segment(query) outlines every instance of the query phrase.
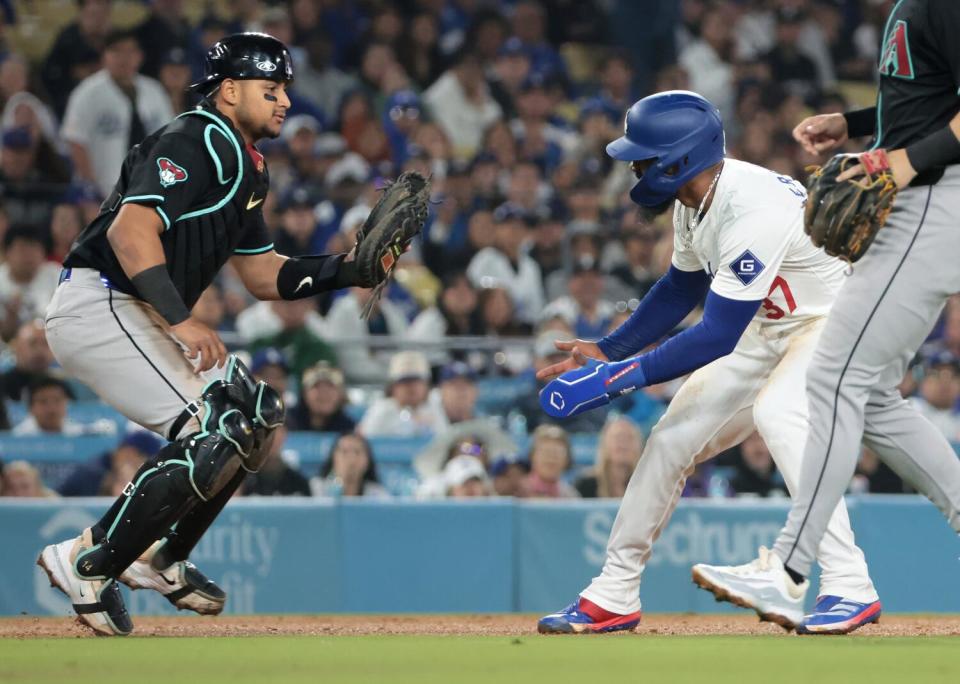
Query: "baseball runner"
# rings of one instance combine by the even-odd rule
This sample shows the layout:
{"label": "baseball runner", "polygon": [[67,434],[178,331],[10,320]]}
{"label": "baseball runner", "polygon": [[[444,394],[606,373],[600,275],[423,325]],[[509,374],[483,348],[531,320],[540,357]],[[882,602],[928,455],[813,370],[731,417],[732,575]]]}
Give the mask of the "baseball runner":
{"label": "baseball runner", "polygon": [[[701,96],[685,91],[670,91],[646,97],[633,105],[626,115],[625,135],[606,147],[613,159],[630,162],[638,180],[630,194],[645,215],[673,208],[674,248],[671,267],[621,327],[595,344],[581,340],[557,343],[571,357],[542,371],[543,378],[559,374],[539,395],[546,413],[563,418],[606,404],[616,396],[691,373],[652,432],[628,486],[610,536],[603,570],[569,607],[539,620],[541,633],[594,633],[632,629],[640,622],[639,584],[653,544],[669,521],[688,476],[697,464],[742,441],[757,428],[791,491],[796,488],[807,427],[807,409],[802,399],[805,373],[830,308],[844,279],[845,264],[815,248],[803,232],[804,188],[791,178],[724,156],[724,134],[718,110]],[[879,616],[880,604],[861,550],[856,546],[844,503],[834,503],[818,557],[823,567],[821,592],[857,606],[857,615],[840,626],[850,630]],[[668,333],[706,296],[702,321],[643,355],[633,356]],[[815,614],[808,617],[809,629],[814,629],[834,617]]]}
{"label": "baseball runner", "polygon": [[[856,187],[840,182],[825,191],[808,218],[808,228],[815,239],[824,225],[849,232],[852,241],[840,234],[838,242],[851,244],[851,259],[859,256],[858,243],[870,246],[844,285],[830,314],[808,370],[807,393],[811,423],[799,484],[786,525],[771,552],[761,548],[760,558],[743,567],[694,566],[694,580],[720,598],[757,610],[761,617],[791,628],[800,623],[808,576],[828,523],[855,470],[861,438],[891,468],[929,498],[941,510],[954,530],[960,533],[960,461],[943,435],[900,396],[897,387],[911,358],[932,329],[949,295],[960,291],[960,241],[956,232],[960,209],[960,100],[957,95],[960,84],[960,4],[952,0],[900,0],[894,5],[887,22],[879,67],[881,76],[876,106],[871,109],[805,119],[793,133],[808,151],[818,153],[837,148],[850,137],[874,134],[872,149],[860,156],[860,165],[841,173],[837,181],[852,177]],[[874,187],[892,183],[900,189],[885,227],[866,211]],[[856,233],[869,223],[879,229],[871,246]],[[818,610],[828,603],[819,598]],[[835,197],[852,201],[834,203]],[[879,189],[876,202],[883,205]]]}
{"label": "baseball runner", "polygon": [[[228,353],[216,333],[190,316],[190,309],[227,261],[233,264],[247,289],[259,299],[297,299],[352,285],[371,288],[384,280],[426,207],[425,199],[407,216],[392,202],[407,184],[399,182],[380,199],[392,208],[389,236],[380,225],[365,225],[353,254],[284,257],[274,252],[261,211],[270,180],[255,141],[278,136],[290,102],[285,90],[293,77],[291,56],[282,43],[266,34],[242,33],[225,37],[207,52],[207,77],[190,87],[204,95],[204,103],[143,140],[128,153],[117,184],[95,220],[85,228],[66,259],[58,287],[46,311],[48,343],[65,370],[130,419],[171,441],[143,466],[102,518],[78,537],[45,547],[38,560],[54,585],[68,595],[81,621],[102,635],[127,635],[133,628],[116,581],[161,592],[175,606],[204,614],[221,613],[227,596],[186,558],[248,473],[256,471],[269,450],[273,431],[285,420],[283,402],[273,387],[254,381],[242,363]],[[380,270],[360,267],[381,262]]]}

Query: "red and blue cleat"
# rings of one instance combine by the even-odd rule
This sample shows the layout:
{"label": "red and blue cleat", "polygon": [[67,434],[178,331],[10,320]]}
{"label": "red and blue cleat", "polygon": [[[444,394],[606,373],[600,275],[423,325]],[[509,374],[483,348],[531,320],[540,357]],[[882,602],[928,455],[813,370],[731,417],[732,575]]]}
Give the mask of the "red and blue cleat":
{"label": "red and blue cleat", "polygon": [[640,611],[624,615],[610,612],[582,597],[561,611],[545,616],[538,621],[538,632],[542,634],[568,634],[601,633],[632,630],[640,623],[641,615]]}
{"label": "red and blue cleat", "polygon": [[859,602],[837,596],[825,595],[818,598],[812,613],[804,616],[803,622],[796,629],[797,634],[847,634],[867,624],[879,622],[881,611],[881,604],[879,600],[867,603]]}

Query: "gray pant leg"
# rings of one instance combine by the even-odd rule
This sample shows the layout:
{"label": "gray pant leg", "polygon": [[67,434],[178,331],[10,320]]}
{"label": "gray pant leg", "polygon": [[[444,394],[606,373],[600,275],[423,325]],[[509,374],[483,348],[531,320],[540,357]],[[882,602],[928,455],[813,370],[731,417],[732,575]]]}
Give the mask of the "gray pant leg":
{"label": "gray pant leg", "polygon": [[[960,290],[960,242],[955,217],[960,215],[960,168],[952,168],[936,186],[912,188],[902,192],[884,230],[843,287],[834,306],[808,372],[807,389],[811,428],[806,447],[800,483],[788,520],[774,548],[789,568],[808,576],[831,513],[845,491],[854,472],[866,421],[870,419],[872,436],[895,423],[900,442],[885,441],[878,455],[905,471],[909,461],[913,470],[934,466],[933,478],[942,478],[946,497],[955,487],[956,470],[947,466],[946,440],[931,433],[928,422],[908,407],[898,408],[895,415],[887,409],[866,411],[871,397],[883,397],[894,388],[897,367],[922,344],[949,295]],[[915,484],[921,487],[929,483],[919,477]],[[942,495],[925,492],[932,498]]]}
{"label": "gray pant leg", "polygon": [[884,393],[874,392],[867,403],[864,442],[897,474],[927,496],[945,516],[953,529],[960,533],[960,460],[945,437],[937,428],[921,415],[894,389]]}

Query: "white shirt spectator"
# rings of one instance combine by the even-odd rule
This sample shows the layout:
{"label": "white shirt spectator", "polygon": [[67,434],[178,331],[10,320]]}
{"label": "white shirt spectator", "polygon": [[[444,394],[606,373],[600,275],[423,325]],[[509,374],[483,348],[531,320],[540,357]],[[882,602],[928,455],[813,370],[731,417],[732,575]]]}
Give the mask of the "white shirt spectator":
{"label": "white shirt spectator", "polygon": [[689,75],[691,90],[700,94],[719,108],[724,121],[733,120],[735,112],[734,103],[733,67],[722,59],[710,44],[702,40],[698,40],[686,47],[677,60]]}
{"label": "white shirt spectator", "polygon": [[389,397],[380,397],[374,401],[363,417],[358,427],[358,431],[368,438],[381,436],[398,437],[430,436],[446,428],[448,423],[442,409],[433,402],[427,401],[414,408],[400,407],[394,399]]}
{"label": "white shirt spectator", "polygon": [[[131,126],[132,109],[130,100],[104,69],[81,81],[71,94],[68,101],[61,132],[63,139],[86,148],[98,188],[104,196],[109,195],[119,176],[122,164],[130,146],[128,141]],[[148,135],[169,122],[175,116],[168,96],[159,81],[137,74],[135,81],[138,114]]]}
{"label": "white shirt spectator", "polygon": [[58,435],[73,437],[84,435],[108,435],[116,433],[116,424],[107,419],[101,419],[89,424],[80,423],[69,418],[64,420],[62,430],[57,433],[46,432],[40,429],[36,419],[33,415],[28,414],[22,421],[12,428],[12,435],[19,436]]}
{"label": "white shirt spectator", "polygon": [[510,293],[516,310],[515,317],[522,322],[534,324],[537,320],[544,305],[544,295],[540,268],[536,261],[527,254],[522,252],[516,269],[505,254],[493,247],[486,247],[475,254],[468,267],[467,274],[474,286],[479,288],[496,287],[503,287]]}
{"label": "white shirt spectator", "polygon": [[923,398],[918,395],[909,399],[909,401],[917,411],[933,424],[949,441],[954,442],[960,441],[960,416],[952,409],[940,409],[933,406]]}
{"label": "white shirt spectator", "polygon": [[480,147],[484,133],[488,127],[501,118],[502,112],[500,107],[485,89],[482,105],[478,105],[469,99],[453,70],[448,70],[424,93],[423,100],[429,107],[433,117],[441,127],[453,145],[455,156],[462,159],[470,159]]}
{"label": "white shirt spectator", "polygon": [[18,317],[20,322],[36,318],[43,318],[48,304],[58,284],[60,266],[52,262],[44,262],[40,267],[35,277],[27,284],[16,283],[11,277],[8,263],[0,264],[0,304],[4,304],[19,297]]}
{"label": "white shirt spectator", "polygon": [[[326,326],[328,333],[325,338],[335,346],[338,360],[341,368],[348,379],[354,382],[368,382],[382,384],[387,376],[387,365],[390,355],[389,351],[379,353],[372,350],[361,340],[370,336],[366,321],[361,316],[362,304],[357,297],[355,291],[337,299],[326,316]],[[403,311],[387,299],[382,298],[378,305],[385,319],[389,336],[399,338],[405,335],[408,323]]]}

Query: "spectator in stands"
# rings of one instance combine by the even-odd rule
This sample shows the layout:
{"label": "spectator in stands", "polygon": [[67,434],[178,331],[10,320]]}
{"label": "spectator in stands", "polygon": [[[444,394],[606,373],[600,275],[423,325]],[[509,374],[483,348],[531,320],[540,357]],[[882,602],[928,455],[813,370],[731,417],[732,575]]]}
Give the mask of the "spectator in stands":
{"label": "spectator in stands", "polygon": [[[321,199],[309,185],[297,185],[288,190],[277,206],[281,219],[281,225],[274,238],[275,249],[282,254],[299,254],[319,251],[324,247],[316,244],[317,223],[315,215],[315,209]],[[309,124],[301,122],[304,131],[309,131]],[[301,134],[297,133],[294,138]]]}
{"label": "spectator in stands", "polygon": [[57,494],[45,486],[37,469],[27,461],[19,460],[5,465],[2,470],[3,482],[0,492],[4,497],[56,498]]}
{"label": "spectator in stands", "polygon": [[57,115],[62,117],[66,108],[68,96],[80,82],[98,70],[107,35],[112,28],[111,9],[111,0],[77,0],[78,13],[75,21],[69,24],[59,33],[42,66],[41,76],[45,89],[53,104]]}
{"label": "spectator in stands", "polygon": [[682,50],[677,60],[689,76],[691,89],[702,95],[717,106],[724,120],[734,120],[734,81],[732,26],[727,8],[720,5],[707,8],[700,23],[699,37]]}
{"label": "spectator in stands", "polygon": [[598,262],[591,255],[584,255],[575,262],[567,284],[568,294],[553,301],[545,308],[542,315],[545,319],[560,315],[573,330],[575,337],[585,339],[597,339],[603,336],[608,329],[615,313],[615,307],[611,302],[602,298],[604,286],[604,276],[600,271]]}
{"label": "spectator in stands", "polygon": [[480,290],[478,304],[484,334],[490,336],[522,336],[529,335],[533,325],[517,320],[515,303],[509,290],[505,287],[496,283],[492,283]]}
{"label": "spectator in stands", "polygon": [[15,362],[14,366],[0,375],[0,384],[3,398],[18,402],[26,400],[28,387],[34,382],[46,376],[54,362],[54,357],[47,343],[44,325],[40,319],[31,319],[18,328],[16,335],[10,343]]}
{"label": "spectator in stands", "polygon": [[325,360],[333,364],[337,364],[337,353],[323,338],[327,327],[318,313],[312,298],[289,301],[282,300],[259,303],[241,313],[237,320],[237,331],[249,341],[249,350],[254,351],[268,347],[274,347],[282,350],[290,364],[291,371],[296,375],[302,374],[305,369],[320,360]]}
{"label": "spectator in stands", "polygon": [[3,318],[0,324],[0,333],[4,340],[9,340],[16,332],[21,324],[32,319],[43,318],[47,306],[58,284],[59,266],[46,260],[48,245],[40,230],[27,226],[11,226],[4,236],[5,261],[0,265],[0,304]]}
{"label": "spectator in stands", "polygon": [[530,73],[530,57],[521,40],[514,36],[505,41],[498,52],[497,57],[488,75],[488,84],[492,95],[499,105],[504,113],[505,118],[510,119],[516,116],[516,99],[519,94],[521,86],[526,80]]}
{"label": "spectator in stands", "polygon": [[109,33],[106,39],[103,56],[104,68],[81,82],[70,95],[61,133],[69,147],[76,174],[81,179],[94,182],[103,196],[109,195],[119,174],[123,160],[129,149],[172,119],[174,115],[169,98],[159,82],[138,73],[143,57],[135,33],[117,30]]}
{"label": "spectator in stands", "polygon": [[[319,106],[328,122],[337,121],[340,104],[347,93],[356,89],[359,85],[356,77],[341,70],[333,62],[333,45],[326,29],[318,25],[299,44],[305,47],[307,60],[305,64],[297,64],[296,76],[298,89],[302,92],[309,94],[310,99]],[[299,7],[313,4],[311,0],[296,2],[291,10],[295,17]],[[294,27],[295,31],[301,28],[298,22]]]}
{"label": "spectator in stands", "polygon": [[777,471],[768,448],[759,433],[755,431],[739,445],[740,458],[736,465],[736,472],[729,483],[735,495],[754,495],[762,497],[787,497],[787,491],[782,479]]}
{"label": "spectator in stands", "polygon": [[360,313],[372,294],[367,290],[353,287],[347,294],[336,299],[326,318],[329,340],[336,348],[341,368],[350,382],[382,383],[387,373],[387,364],[383,355],[370,348],[363,340],[371,336],[383,336],[399,340],[405,335],[408,325],[404,312],[387,298],[381,298],[374,306],[369,317],[365,320]]}
{"label": "spectator in stands", "polygon": [[490,94],[478,55],[468,49],[462,49],[455,58],[452,67],[446,71],[424,92],[424,100],[433,118],[442,128],[453,146],[455,158],[470,160],[480,148],[485,131],[502,116],[500,107]]}
{"label": "spectator in stands", "polygon": [[2,146],[2,155],[0,159],[0,193],[8,218],[12,223],[44,225],[50,220],[51,207],[62,194],[69,180],[69,168],[50,143],[33,125],[13,125],[0,131]]}
{"label": "spectator in stands", "polygon": [[507,203],[500,205],[494,213],[494,245],[481,250],[471,262],[467,272],[474,285],[481,288],[502,287],[508,290],[515,308],[514,316],[519,321],[531,324],[535,322],[544,305],[544,295],[540,268],[524,249],[524,244],[528,237],[527,218],[523,211],[515,205]]}
{"label": "spectator in stands", "polygon": [[62,379],[46,376],[37,379],[29,385],[27,392],[28,415],[17,425],[13,428],[13,434],[18,436],[27,435],[56,434],[68,436],[77,436],[85,433],[85,427],[67,417],[68,401],[75,399],[74,393]]}
{"label": "spectator in stands", "polygon": [[630,212],[626,212],[622,220],[620,233],[625,252],[625,262],[614,269],[612,275],[620,281],[631,298],[642,299],[660,276],[653,264],[654,248],[660,238],[659,230],[651,224],[637,224],[635,216]]}
{"label": "spectator in stands", "polygon": [[941,431],[947,439],[953,442],[960,442],[960,413],[957,408],[960,401],[960,360],[947,350],[933,354],[924,360],[924,374],[919,386],[919,395],[910,399],[919,412]]}
{"label": "spectator in stands", "polygon": [[524,480],[529,473],[529,464],[515,455],[506,455],[496,458],[491,464],[489,470],[495,495],[516,497],[521,495]]}
{"label": "spectator in stands", "polygon": [[511,18],[511,27],[514,35],[519,38],[530,56],[532,72],[563,78],[566,78],[566,66],[562,58],[555,48],[546,41],[546,14],[542,4],[534,0],[522,0],[514,5],[513,14]]}
{"label": "spectator in stands", "polygon": [[188,47],[191,29],[190,23],[184,14],[184,0],[151,0],[147,18],[135,28],[134,33],[143,52],[143,63],[141,71],[144,75],[159,79],[161,69],[170,50],[176,48],[184,50]]}
{"label": "spectator in stands", "polygon": [[135,473],[146,460],[155,456],[164,445],[164,441],[152,432],[137,429],[124,435],[117,447],[75,467],[65,478],[58,490],[61,496],[118,496],[123,487],[132,480]]}
{"label": "spectator in stands", "polygon": [[[390,151],[388,141],[380,121],[376,115],[374,104],[370,95],[366,90],[360,88],[345,95],[340,110],[340,131],[352,153],[365,163],[375,163],[388,159]],[[375,45],[368,46],[367,53],[370,57],[364,61],[370,65],[376,56],[383,55],[383,66],[378,68],[386,69],[388,65],[394,63],[391,51],[387,46]],[[333,181],[327,178],[328,187],[335,185],[339,181]],[[382,73],[378,73],[378,78],[382,78]]]}
{"label": "spectator in stands", "polygon": [[309,482],[299,471],[292,467],[283,458],[283,448],[287,435],[287,429],[284,425],[275,430],[269,443],[269,451],[260,469],[246,478],[242,486],[243,494],[249,496],[311,496],[311,491]]}
{"label": "spectator in stands", "polygon": [[419,90],[424,90],[437,80],[442,72],[443,60],[439,47],[439,18],[434,14],[424,11],[413,16],[410,20],[408,30],[403,33],[398,42],[398,60]]}
{"label": "spectator in stands", "polygon": [[624,112],[638,99],[633,89],[634,70],[629,52],[621,48],[612,48],[605,57],[601,69],[600,78],[601,88],[597,95],[609,109],[619,112]]}
{"label": "spectator in stands", "polygon": [[441,475],[445,488],[445,497],[455,499],[460,499],[490,496],[493,491],[483,463],[475,457],[467,455],[458,455],[449,461],[445,466]]}
{"label": "spectator in stands", "polygon": [[191,316],[213,330],[222,330],[226,309],[220,287],[214,282],[203,292],[191,311]]}
{"label": "spectator in stands", "polygon": [[807,17],[801,7],[786,5],[779,8],[776,13],[776,42],[772,50],[762,57],[762,62],[769,66],[773,81],[785,88],[790,93],[799,96],[808,102],[814,101],[819,92],[817,65],[801,51],[799,40]]}
{"label": "spectator in stands", "polygon": [[621,417],[608,421],[600,434],[595,466],[590,474],[577,479],[574,486],[583,498],[622,498],[632,474],[641,456],[643,445],[643,440],[639,429],[631,420]]}
{"label": "spectator in stands", "polygon": [[[435,306],[429,307],[420,312],[410,325],[407,334],[409,339],[429,342],[443,339],[449,336],[471,336],[483,334],[482,318],[478,306],[478,293],[464,272],[460,271],[445,276],[442,290]],[[447,355],[442,352],[427,352],[431,361],[439,360],[442,364]]]}
{"label": "spectator in stands", "polygon": [[383,436],[403,437],[432,435],[447,427],[448,423],[442,409],[428,400],[430,388],[430,368],[426,357],[418,351],[400,351],[391,358],[388,376],[389,383],[383,396],[376,399],[361,420],[357,430],[366,437]]}
{"label": "spectator in stands", "polygon": [[374,453],[368,440],[356,433],[347,433],[339,436],[332,445],[329,455],[320,468],[318,476],[309,480],[313,496],[330,497],[365,497],[379,499],[389,498],[390,494],[379,481]]}
{"label": "spectator in stands", "polygon": [[573,465],[572,451],[567,431],[556,425],[540,425],[533,433],[529,456],[530,472],[523,481],[520,496],[530,498],[578,498],[580,493],[562,478]]}
{"label": "spectator in stands", "polygon": [[345,411],[347,400],[343,373],[337,368],[325,361],[321,361],[304,371],[300,387],[301,396],[295,408],[288,413],[288,425],[293,430],[305,430],[321,432],[352,433],[357,424]]}
{"label": "spectator in stands", "polygon": [[53,207],[50,225],[50,231],[52,243],[52,249],[49,256],[50,260],[61,265],[72,245],[84,226],[82,214],[77,206],[65,202],[61,202]]}
{"label": "spectator in stands", "polygon": [[161,57],[157,78],[170,100],[172,111],[176,114],[186,111],[193,104],[195,97],[186,90],[191,81],[191,74],[189,60],[186,49],[178,46],[170,49]]}
{"label": "spectator in stands", "polygon": [[476,382],[476,375],[472,368],[464,362],[458,361],[445,365],[440,373],[438,390],[442,408],[447,421],[451,424],[472,420],[476,418],[476,404],[478,396],[478,390]]}

